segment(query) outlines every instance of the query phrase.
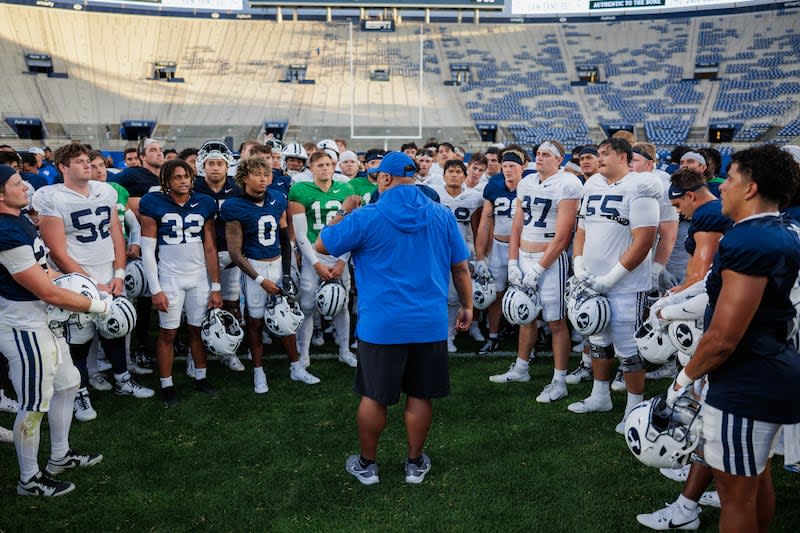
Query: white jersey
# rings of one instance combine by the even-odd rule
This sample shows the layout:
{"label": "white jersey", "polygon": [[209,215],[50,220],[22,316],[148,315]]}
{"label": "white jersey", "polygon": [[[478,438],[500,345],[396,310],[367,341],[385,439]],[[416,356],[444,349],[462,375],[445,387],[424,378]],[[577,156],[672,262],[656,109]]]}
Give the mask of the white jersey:
{"label": "white jersey", "polygon": [[[608,274],[632,243],[632,228],[650,226],[657,227],[658,219],[657,204],[663,193],[660,180],[650,173],[629,173],[617,182],[609,184],[601,174],[594,174],[584,185],[579,225],[585,230],[585,241],[583,251],[584,263],[588,273],[596,276]],[[650,251],[644,261],[632,271],[624,276],[609,292],[624,293],[647,291],[651,286],[651,275],[652,257]],[[636,216],[640,219],[643,215],[649,223],[636,225],[636,221],[631,222],[631,206],[639,200],[651,198],[653,213],[637,211]]]}
{"label": "white jersey", "polygon": [[555,236],[558,211],[558,206],[561,201],[567,199],[580,200],[583,186],[577,176],[560,171],[541,182],[539,174],[534,174],[527,176],[521,180],[517,188],[517,197],[523,212],[522,240],[537,242],[550,242]]}
{"label": "white jersey", "polygon": [[[292,184],[302,182],[313,182],[314,180],[313,175],[310,170],[306,169],[298,173],[291,177]],[[348,183],[351,179],[339,172],[335,172],[332,177],[333,181],[344,183]]]}
{"label": "white jersey", "polygon": [[[49,216],[61,218],[64,224],[68,255],[84,268],[93,271],[102,271],[102,266],[108,267],[113,265],[115,254],[110,229],[112,216],[116,216],[117,192],[105,182],[89,181],[89,195],[85,196],[68,188],[63,183],[43,187],[35,192],[32,201],[33,208],[41,216]],[[106,283],[111,280],[98,280]]]}
{"label": "white jersey", "polygon": [[436,175],[432,172],[427,176],[423,177],[419,176],[416,176],[416,184],[425,185],[434,188],[438,186],[444,187],[444,181],[442,175]]}
{"label": "white jersey", "polygon": [[669,197],[670,175],[667,173],[659,169],[654,169],[652,174],[659,178],[663,188],[663,192],[659,201],[660,213],[659,222],[679,221],[679,216],[675,207],[673,206]]}
{"label": "white jersey", "polygon": [[451,196],[443,185],[435,185],[431,187],[439,196],[440,200],[440,204],[448,208],[454,215],[458,224],[458,227],[469,249],[472,256],[474,256],[474,237],[471,223],[472,217],[476,210],[482,207],[483,203],[482,194],[474,189],[472,189],[462,186],[462,190],[457,196]]}

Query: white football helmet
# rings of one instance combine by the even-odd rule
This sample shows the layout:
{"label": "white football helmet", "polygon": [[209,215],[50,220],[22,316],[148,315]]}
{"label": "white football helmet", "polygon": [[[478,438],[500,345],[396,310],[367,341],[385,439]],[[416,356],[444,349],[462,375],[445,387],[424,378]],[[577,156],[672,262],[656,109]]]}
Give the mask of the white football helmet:
{"label": "white football helmet", "polygon": [[[71,273],[60,276],[52,281],[59,287],[82,295],[92,299],[98,300],[102,299],[99,291],[93,280],[79,273]],[[75,326],[79,328],[83,328],[94,322],[94,315],[90,313],[76,312],[58,308],[50,304],[47,307],[47,312],[48,322],[51,328],[59,326],[65,323]]]}
{"label": "white football helmet", "polygon": [[126,297],[116,297],[111,301],[109,313],[98,317],[97,322],[98,331],[103,338],[110,339],[123,337],[132,331],[135,326],[137,319],[137,314],[134,306]]}
{"label": "white football helmet", "polygon": [[278,153],[278,154],[282,153],[283,147],[283,143],[278,139],[272,138],[267,140],[263,143],[267,146],[271,148],[272,153]]}
{"label": "white football helmet", "polygon": [[268,297],[268,301],[265,309],[265,323],[268,330],[275,335],[283,337],[295,334],[300,325],[304,319],[304,315],[299,305],[296,301],[291,301],[283,295],[272,297]]}
{"label": "white football helmet", "polygon": [[512,324],[521,326],[531,323],[538,316],[542,309],[541,300],[538,291],[512,285],[506,291],[502,300],[502,312],[506,319]]}
{"label": "white football helmet", "polygon": [[579,279],[575,276],[570,276],[567,280],[565,284],[565,290],[564,295],[565,301],[569,301],[571,298],[573,293],[580,283]]}
{"label": "white football helmet", "polygon": [[210,309],[201,324],[201,339],[205,347],[211,352],[219,356],[226,356],[235,354],[243,338],[244,334],[236,318],[230,313],[221,309]]}
{"label": "white football helmet", "polygon": [[124,284],[128,298],[137,298],[147,294],[149,289],[145,275],[142,260],[137,258],[128,262],[125,268],[125,273]]}
{"label": "white football helmet", "polygon": [[654,364],[664,364],[676,352],[676,348],[670,340],[666,330],[666,322],[663,326],[658,320],[651,317],[651,320],[645,321],[635,333],[635,337],[638,348],[641,355],[645,360]]}
{"label": "white football helmet", "polygon": [[329,319],[333,317],[346,307],[348,300],[347,290],[340,280],[332,280],[323,283],[319,288],[316,295],[316,306],[322,316]]}
{"label": "white football helmet", "polygon": [[208,140],[202,144],[199,150],[196,162],[197,172],[199,176],[205,176],[204,166],[206,161],[213,159],[221,159],[225,161],[230,169],[234,161],[233,154],[224,142],[220,140]]}
{"label": "white football helmet", "polygon": [[690,357],[693,355],[699,343],[704,331],[704,323],[702,318],[692,320],[671,320],[667,329],[669,338],[674,347],[679,351]]}
{"label": "white football helmet", "polygon": [[625,439],[630,450],[644,465],[660,468],[679,468],[687,464],[691,454],[697,447],[701,439],[702,427],[701,404],[687,394],[679,397],[672,408],[667,406],[665,394],[640,403],[628,414],[625,424]]}
{"label": "white football helmet", "polygon": [[497,296],[496,289],[493,278],[490,274],[483,276],[475,276],[473,283],[473,301],[474,307],[480,310],[486,310],[495,301]]}
{"label": "white football helmet", "polygon": [[[300,172],[305,168],[308,158],[307,153],[302,144],[295,142],[286,145],[281,152],[282,156],[282,168],[288,175],[293,176]],[[289,159],[296,159],[303,162],[303,169],[297,170],[289,169],[286,160]]]}
{"label": "white football helmet", "polygon": [[595,335],[605,329],[610,321],[610,306],[607,298],[588,287],[584,282],[579,282],[573,289],[567,302],[567,315],[571,324],[583,336]]}
{"label": "white football helmet", "polygon": [[325,139],[317,143],[317,148],[321,150],[331,150],[336,154],[338,159],[339,152],[339,148],[337,144],[334,140],[330,139]]}

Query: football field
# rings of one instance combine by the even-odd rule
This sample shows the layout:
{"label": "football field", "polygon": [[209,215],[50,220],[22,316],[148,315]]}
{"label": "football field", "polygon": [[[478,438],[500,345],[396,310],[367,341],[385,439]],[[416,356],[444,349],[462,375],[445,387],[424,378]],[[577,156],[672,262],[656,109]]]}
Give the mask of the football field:
{"label": "football field", "polygon": [[[103,453],[103,463],[59,476],[76,483],[76,492],[51,500],[17,497],[15,491],[17,468],[12,444],[3,444],[0,455],[0,531],[297,531],[648,531],[636,522],[635,514],[655,511],[676,498],[681,486],[637,462],[613,429],[623,413],[625,393],[613,393],[614,411],[579,416],[566,411],[566,404],[589,395],[591,383],[571,386],[569,398],[552,405],[540,405],[533,400],[552,375],[552,358],[541,357],[531,367],[531,382],[500,385],[488,382],[487,376],[504,371],[512,357],[476,357],[465,353],[451,359],[452,395],[434,403],[434,422],[426,449],[434,465],[422,485],[405,484],[402,467],[405,451],[401,404],[390,408],[388,426],[379,447],[380,484],[365,488],[343,470],[344,458],[358,450],[354,416],[358,399],[351,390],[353,370],[334,360],[313,360],[311,369],[323,382],[311,387],[289,381],[287,360],[272,358],[266,364],[270,392],[259,397],[252,392],[252,372],[234,373],[212,360],[208,378],[223,391],[214,399],[195,393],[180,361],[176,363],[176,382],[181,405],[166,410],[158,399],[140,400],[93,391],[98,420],[73,424],[71,442],[74,449]],[[778,503],[772,531],[800,532],[800,477],[785,473],[780,456],[773,467]],[[716,531],[719,511],[703,508],[701,531]],[[649,382],[646,397],[662,392],[668,381]],[[44,466],[49,448],[45,423],[39,463]],[[157,389],[157,377],[145,376],[140,382]],[[0,424],[10,428],[13,416],[1,413]]]}

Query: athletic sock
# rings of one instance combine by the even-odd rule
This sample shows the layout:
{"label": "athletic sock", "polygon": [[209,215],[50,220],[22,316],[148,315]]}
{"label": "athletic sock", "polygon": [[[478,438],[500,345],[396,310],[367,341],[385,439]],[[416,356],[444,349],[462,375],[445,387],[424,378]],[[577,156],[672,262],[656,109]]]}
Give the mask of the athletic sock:
{"label": "athletic sock", "polygon": [[627,393],[627,402],[625,412],[625,417],[632,411],[634,407],[643,401],[643,394],[639,394]]}
{"label": "athletic sock", "polygon": [[679,505],[677,506],[682,510],[685,515],[691,515],[696,510],[698,506],[698,502],[697,502],[685,497],[682,493],[681,493],[675,503]]}
{"label": "athletic sock", "polygon": [[363,457],[363,455],[359,455],[359,461],[361,468],[365,468],[375,463],[375,460],[370,460]]}
{"label": "athletic sock", "polygon": [[206,379],[207,373],[207,368],[197,368],[196,366],[195,371],[195,380],[197,381],[201,380]]}
{"label": "athletic sock", "polygon": [[515,361],[514,366],[515,370],[519,371],[520,372],[524,372],[528,371],[529,367],[529,361],[517,357]]}
{"label": "athletic sock", "polygon": [[423,467],[424,462],[421,454],[419,457],[415,458],[410,458],[410,457],[407,459],[409,463],[411,463],[419,467]]}
{"label": "athletic sock", "polygon": [[73,407],[75,395],[77,391],[77,387],[54,392],[49,411],[48,412],[48,420],[50,428],[51,446],[51,458],[58,459],[64,458],[69,450],[69,436],[71,425],[73,418]]}
{"label": "athletic sock", "polygon": [[173,380],[172,376],[171,376],[164,378],[160,378],[160,384],[162,389],[174,386]]}
{"label": "athletic sock", "polygon": [[593,379],[593,385],[591,395],[592,397],[601,398],[606,398],[610,396],[609,383],[608,381],[602,381],[597,379]]}
{"label": "athletic sock", "polygon": [[38,452],[40,440],[40,429],[41,423],[44,413],[38,412],[25,411],[20,409],[17,414],[15,421],[14,440],[20,471],[20,480],[25,482],[31,479],[39,472],[38,457]]}
{"label": "athletic sock", "polygon": [[562,370],[554,369],[553,376],[553,381],[565,381],[566,376],[567,374],[567,370]]}
{"label": "athletic sock", "polygon": [[119,383],[127,381],[131,379],[130,373],[127,371],[121,374],[114,374],[115,381]]}

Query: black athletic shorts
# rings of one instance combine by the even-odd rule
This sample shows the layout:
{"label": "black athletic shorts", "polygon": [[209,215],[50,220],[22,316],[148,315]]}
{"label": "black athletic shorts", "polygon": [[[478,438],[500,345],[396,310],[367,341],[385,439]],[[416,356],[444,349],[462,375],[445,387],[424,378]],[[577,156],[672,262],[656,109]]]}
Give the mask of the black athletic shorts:
{"label": "black athletic shorts", "polygon": [[436,342],[400,344],[374,344],[359,340],[358,347],[358,363],[353,390],[358,394],[372,399],[383,405],[392,405],[398,403],[401,391],[414,398],[427,399],[441,398],[448,395],[450,390],[447,344],[445,340]]}

